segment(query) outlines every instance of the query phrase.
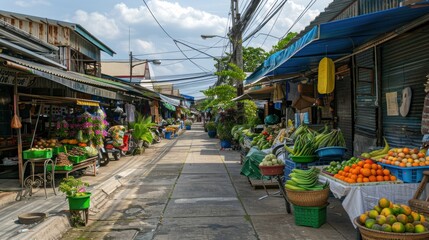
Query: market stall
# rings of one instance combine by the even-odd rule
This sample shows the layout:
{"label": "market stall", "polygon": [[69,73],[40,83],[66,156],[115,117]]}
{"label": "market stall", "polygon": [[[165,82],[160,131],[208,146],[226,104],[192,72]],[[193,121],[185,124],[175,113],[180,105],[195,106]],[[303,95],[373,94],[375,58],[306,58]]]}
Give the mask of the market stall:
{"label": "market stall", "polygon": [[[95,169],[98,151],[97,148],[103,145],[103,139],[106,134],[106,128],[107,124],[104,113],[99,107],[99,102],[85,99],[80,99],[63,97],[45,96],[17,93],[16,98],[17,104],[30,105],[37,109],[36,119],[33,133],[29,145],[22,145],[22,136],[18,127],[18,157],[19,177],[23,176],[22,167],[25,159],[44,158],[53,158],[56,163],[54,167],[57,173],[68,173],[91,166],[93,166],[95,175]],[[19,180],[23,183],[23,178]]]}

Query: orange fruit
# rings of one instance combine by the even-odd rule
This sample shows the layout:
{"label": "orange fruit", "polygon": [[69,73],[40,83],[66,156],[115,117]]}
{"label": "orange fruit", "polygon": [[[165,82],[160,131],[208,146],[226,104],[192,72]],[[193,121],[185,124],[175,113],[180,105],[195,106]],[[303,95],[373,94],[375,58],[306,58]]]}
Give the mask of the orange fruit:
{"label": "orange fruit", "polygon": [[391,161],[390,160],[386,160],[386,162],[385,163],[390,165],[391,163]]}
{"label": "orange fruit", "polygon": [[345,171],[341,170],[337,173],[342,176],[344,172]]}
{"label": "orange fruit", "polygon": [[365,165],[364,163],[364,168],[367,169],[371,169],[371,164],[366,163]]}
{"label": "orange fruit", "polygon": [[377,174],[376,175],[376,170],[373,169],[369,170],[371,171],[371,175],[376,176]]}
{"label": "orange fruit", "polygon": [[390,181],[396,181],[396,177],[392,175],[390,177]]}
{"label": "orange fruit", "polygon": [[349,177],[353,180],[356,180],[358,178],[357,175],[353,174]]}
{"label": "orange fruit", "polygon": [[362,183],[363,182],[363,178],[359,178],[359,176],[356,181],[358,183]]}
{"label": "orange fruit", "polygon": [[344,172],[349,172],[350,171],[350,167],[348,166],[347,165],[344,169]]}
{"label": "orange fruit", "polygon": [[374,163],[371,159],[367,159],[366,158],[365,163],[369,164],[373,164]]}
{"label": "orange fruit", "polygon": [[364,177],[363,180],[363,182],[369,182],[369,178]]}
{"label": "orange fruit", "polygon": [[412,163],[412,166],[416,167],[419,166],[419,163],[414,163],[416,162]]}
{"label": "orange fruit", "polygon": [[351,180],[350,178],[349,183],[356,183],[356,180],[352,179]]}
{"label": "orange fruit", "polygon": [[425,162],[421,162],[420,161],[419,166],[425,166]]}
{"label": "orange fruit", "polygon": [[352,164],[351,168],[356,168],[357,166],[357,164]]}
{"label": "orange fruit", "polygon": [[390,176],[383,176],[384,181],[390,181]]}
{"label": "orange fruit", "polygon": [[409,148],[406,147],[402,149],[402,151],[404,154],[408,154],[410,152]]}
{"label": "orange fruit", "polygon": [[390,174],[390,170],[386,169],[383,169],[383,174],[387,176]]}
{"label": "orange fruit", "polygon": [[364,168],[362,174],[364,175],[362,176],[369,177],[371,174],[371,170],[369,169]]}
{"label": "orange fruit", "polygon": [[378,176],[377,175],[376,180],[380,182],[380,181],[384,181],[384,180],[383,176]]}
{"label": "orange fruit", "polygon": [[377,168],[378,164],[372,164],[371,167],[372,169],[377,170],[378,168],[378,166]]}
{"label": "orange fruit", "polygon": [[377,168],[380,169],[382,169],[382,166],[377,164]]}
{"label": "orange fruit", "polygon": [[376,182],[376,180],[377,180],[375,176],[371,175],[373,176],[369,176],[369,181],[372,182]]}
{"label": "orange fruit", "polygon": [[406,167],[406,164],[402,162],[399,164],[399,167]]}
{"label": "orange fruit", "polygon": [[360,161],[356,164],[358,164],[358,166],[363,167],[364,163],[364,161]]}
{"label": "orange fruit", "polygon": [[376,173],[378,176],[382,176],[383,175],[383,171],[379,169],[377,171],[376,169]]}
{"label": "orange fruit", "polygon": [[363,178],[364,176],[362,174],[358,174],[358,178]]}

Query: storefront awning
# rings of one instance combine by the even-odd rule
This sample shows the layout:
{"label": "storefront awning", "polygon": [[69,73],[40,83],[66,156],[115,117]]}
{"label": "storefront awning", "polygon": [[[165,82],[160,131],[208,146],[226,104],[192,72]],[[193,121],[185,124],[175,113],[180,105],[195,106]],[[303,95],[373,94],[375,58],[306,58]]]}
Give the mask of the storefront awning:
{"label": "storefront awning", "polygon": [[163,102],[164,107],[169,110],[172,111],[176,111],[176,107],[166,102]]}
{"label": "storefront awning", "polygon": [[314,27],[297,41],[287,48],[277,52],[268,57],[245,81],[245,85],[255,83],[266,77],[289,74],[300,73],[316,68],[320,60],[324,57],[328,57],[334,60],[352,54],[354,49],[376,38],[389,33],[428,14],[429,14],[429,5],[416,5],[405,6],[346,19],[324,23]]}
{"label": "storefront awning", "polygon": [[180,106],[180,100],[171,98],[166,96],[162,94],[159,94],[160,97],[162,102],[168,103],[172,105],[177,107]]}
{"label": "storefront awning", "polygon": [[246,91],[244,94],[233,99],[231,100],[234,101],[238,101],[247,99],[258,100],[263,100],[270,99],[273,92],[274,91],[274,87],[272,86],[267,86],[269,87],[260,88],[262,89],[252,90]]}

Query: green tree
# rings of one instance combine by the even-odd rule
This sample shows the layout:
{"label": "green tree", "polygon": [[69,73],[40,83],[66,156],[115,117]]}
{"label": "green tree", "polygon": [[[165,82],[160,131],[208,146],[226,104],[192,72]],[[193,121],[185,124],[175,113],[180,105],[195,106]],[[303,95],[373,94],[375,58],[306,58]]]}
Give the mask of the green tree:
{"label": "green tree", "polygon": [[207,97],[199,106],[199,110],[205,110],[211,108],[216,112],[217,112],[218,107],[222,107],[223,109],[227,109],[231,108],[235,106],[235,102],[231,101],[232,99],[236,97],[236,88],[230,85],[221,85],[202,91],[205,96]]}
{"label": "green tree", "polygon": [[270,55],[276,52],[284,49],[289,43],[297,34],[296,32],[289,32],[286,37],[282,39],[275,45],[274,45],[269,53],[269,55]]}
{"label": "green tree", "polygon": [[258,48],[250,47],[244,47],[243,50],[243,68],[244,72],[251,72],[255,71],[256,68],[263,63],[263,62],[269,55],[266,51],[259,47]]}

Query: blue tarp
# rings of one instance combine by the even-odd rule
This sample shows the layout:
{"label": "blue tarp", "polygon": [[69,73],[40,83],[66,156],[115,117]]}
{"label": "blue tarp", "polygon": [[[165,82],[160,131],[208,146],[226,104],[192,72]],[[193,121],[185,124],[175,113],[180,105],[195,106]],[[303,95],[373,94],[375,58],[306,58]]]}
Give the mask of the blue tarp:
{"label": "blue tarp", "polygon": [[275,53],[270,56],[245,80],[245,84],[250,84],[260,80],[263,77],[287,74],[296,74],[304,72],[317,67],[320,60],[325,56],[335,60],[348,55],[352,53],[354,49],[371,40],[383,35],[391,32],[406,24],[411,22],[429,13],[429,6],[425,5],[421,5],[417,7],[409,6],[401,7],[341,20],[324,23],[316,26],[289,47]]}

